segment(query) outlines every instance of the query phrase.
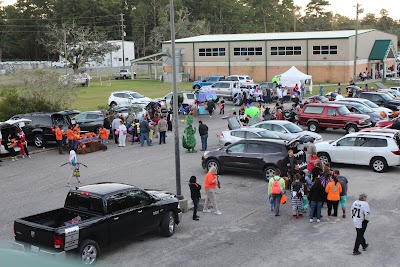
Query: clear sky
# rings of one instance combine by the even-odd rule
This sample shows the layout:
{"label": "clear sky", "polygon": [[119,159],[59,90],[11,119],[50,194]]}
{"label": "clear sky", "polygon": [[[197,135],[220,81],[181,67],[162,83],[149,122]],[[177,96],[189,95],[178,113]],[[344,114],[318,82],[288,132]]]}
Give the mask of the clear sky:
{"label": "clear sky", "polygon": [[[378,16],[381,9],[386,9],[391,17],[396,20],[400,20],[400,0],[329,0],[331,5],[327,8],[327,11],[331,11],[351,18],[355,18],[355,6],[357,2],[361,4],[364,9],[364,15],[370,13],[374,13]],[[295,5],[302,6],[304,10],[304,8],[311,0],[294,0]],[[3,0],[3,5],[12,4],[16,2],[16,0]]]}
{"label": "clear sky", "polygon": [[[379,18],[379,13],[381,9],[386,9],[391,17],[396,20],[400,20],[400,0],[329,0],[330,6],[325,11],[331,11],[338,14],[346,16],[350,18],[356,18],[356,10],[355,6],[357,2],[359,3],[364,10],[364,13],[360,15],[361,19],[366,13],[374,13]],[[307,0],[294,0],[295,5],[302,6],[304,11],[304,7],[311,1]]]}

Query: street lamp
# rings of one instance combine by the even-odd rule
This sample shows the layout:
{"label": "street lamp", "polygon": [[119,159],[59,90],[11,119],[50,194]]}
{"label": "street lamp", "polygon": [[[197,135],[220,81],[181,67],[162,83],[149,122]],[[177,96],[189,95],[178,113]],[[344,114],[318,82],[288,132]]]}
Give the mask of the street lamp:
{"label": "street lamp", "polygon": [[170,20],[171,36],[172,68],[173,102],[173,120],[174,132],[175,154],[175,160],[176,180],[176,184],[177,198],[181,200],[183,197],[181,193],[181,184],[180,161],[179,139],[178,122],[178,98],[177,91],[176,68],[176,64],[175,41],[175,36],[174,13],[174,1],[170,0]]}
{"label": "street lamp", "polygon": [[356,24],[355,41],[355,47],[354,58],[353,75],[353,82],[355,83],[357,79],[357,50],[358,36],[359,18],[359,14],[362,14],[364,11],[365,10],[359,7],[361,6],[358,2],[355,7],[356,7]]}

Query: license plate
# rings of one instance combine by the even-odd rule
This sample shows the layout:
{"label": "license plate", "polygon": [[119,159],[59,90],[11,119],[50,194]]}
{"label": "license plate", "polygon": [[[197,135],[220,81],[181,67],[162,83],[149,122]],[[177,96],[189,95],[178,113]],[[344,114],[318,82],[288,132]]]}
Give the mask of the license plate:
{"label": "license plate", "polygon": [[39,253],[39,247],[31,245],[31,252],[37,254]]}

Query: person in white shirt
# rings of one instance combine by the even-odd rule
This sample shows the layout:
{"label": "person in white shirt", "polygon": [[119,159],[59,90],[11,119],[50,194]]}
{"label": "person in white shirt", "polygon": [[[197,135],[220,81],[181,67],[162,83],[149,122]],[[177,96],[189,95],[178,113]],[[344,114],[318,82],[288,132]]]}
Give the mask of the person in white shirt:
{"label": "person in white shirt", "polygon": [[119,133],[119,147],[125,147],[126,143],[126,141],[127,129],[122,120],[120,120],[120,124],[118,129]]}
{"label": "person in white shirt", "polygon": [[355,244],[353,251],[353,255],[360,255],[359,246],[362,246],[365,252],[368,246],[369,246],[366,242],[364,236],[370,217],[370,208],[368,203],[366,202],[367,196],[365,193],[359,194],[359,200],[356,200],[352,205],[351,211],[352,213],[352,217],[357,234]]}

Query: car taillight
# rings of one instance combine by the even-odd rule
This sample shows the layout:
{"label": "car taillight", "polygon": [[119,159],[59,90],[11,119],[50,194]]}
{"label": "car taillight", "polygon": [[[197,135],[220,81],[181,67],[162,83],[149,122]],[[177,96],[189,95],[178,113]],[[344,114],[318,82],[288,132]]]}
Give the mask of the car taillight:
{"label": "car taillight", "polygon": [[392,152],[392,153],[396,155],[400,155],[400,150],[395,150],[390,152]]}
{"label": "car taillight", "polygon": [[219,136],[217,133],[217,137],[220,138],[224,138],[224,136],[222,132]]}
{"label": "car taillight", "polygon": [[64,242],[62,236],[57,234],[54,234],[54,248],[60,249],[64,248]]}
{"label": "car taillight", "polygon": [[51,133],[54,134],[55,132],[54,126],[51,126]]}

